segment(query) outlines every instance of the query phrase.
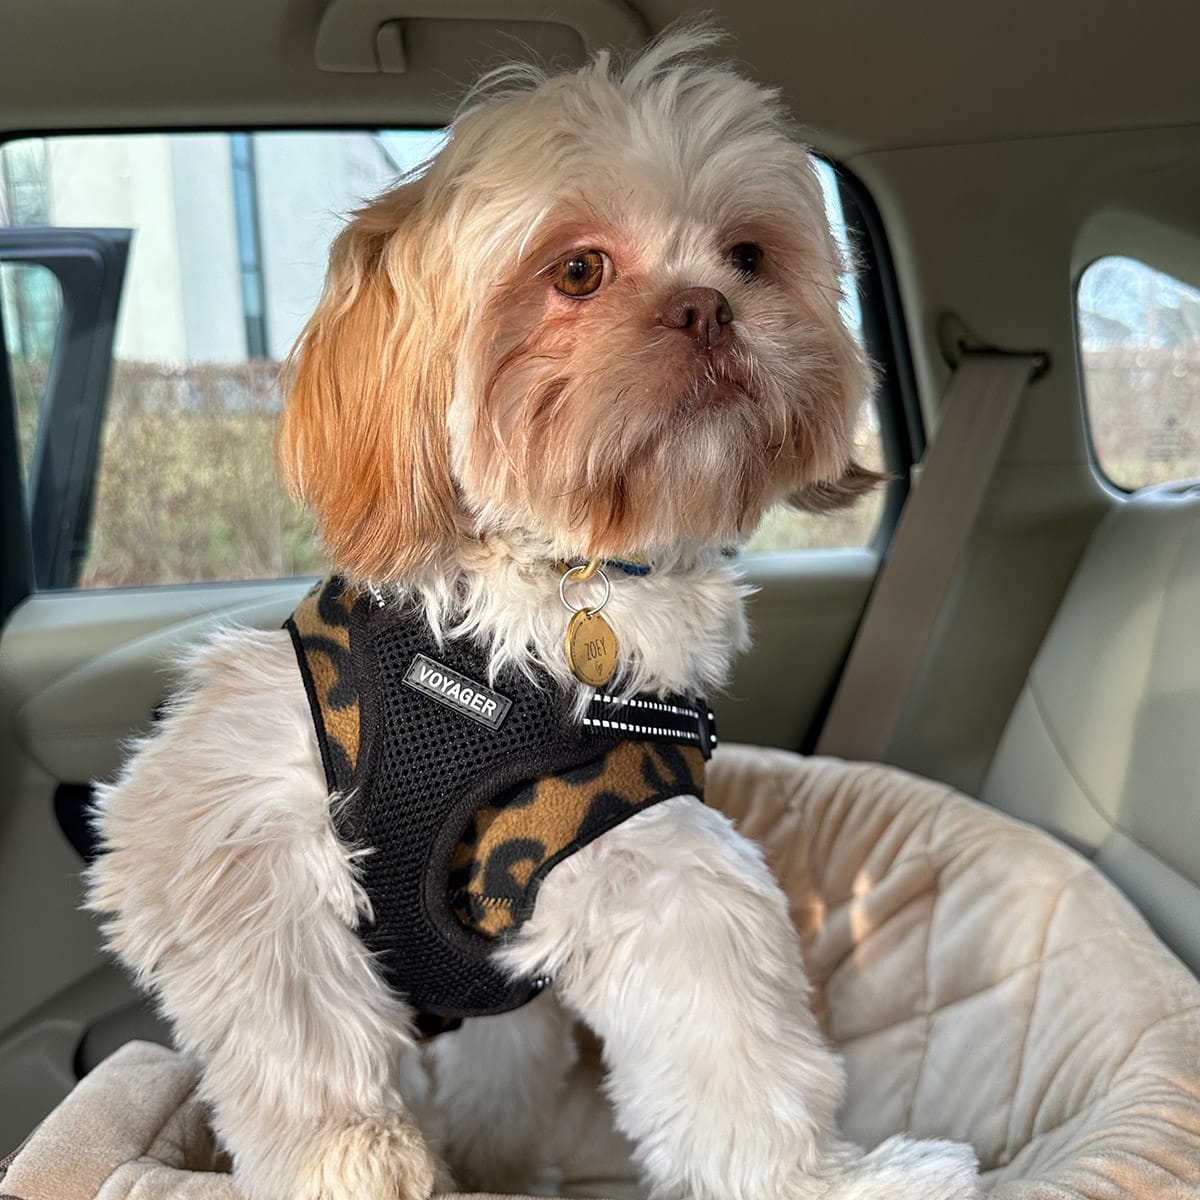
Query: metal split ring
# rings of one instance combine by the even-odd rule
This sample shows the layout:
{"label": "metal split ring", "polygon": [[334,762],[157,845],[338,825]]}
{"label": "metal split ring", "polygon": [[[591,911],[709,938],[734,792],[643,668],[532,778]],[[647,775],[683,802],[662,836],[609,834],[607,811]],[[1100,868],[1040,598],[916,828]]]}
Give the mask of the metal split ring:
{"label": "metal split ring", "polygon": [[[599,613],[608,602],[611,595],[611,582],[597,560],[588,563],[571,567],[561,574],[559,589],[560,599],[569,612],[574,613],[586,608],[589,614]],[[566,598],[565,590],[568,582],[579,583],[585,582],[597,576],[604,584],[604,595],[599,604],[593,607],[583,605],[573,606]]]}

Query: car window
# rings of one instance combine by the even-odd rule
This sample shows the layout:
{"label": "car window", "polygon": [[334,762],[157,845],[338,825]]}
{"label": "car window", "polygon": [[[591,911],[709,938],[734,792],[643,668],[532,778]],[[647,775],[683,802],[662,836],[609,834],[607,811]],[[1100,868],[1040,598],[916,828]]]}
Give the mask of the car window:
{"label": "car window", "polygon": [[[327,566],[310,517],[289,501],[273,470],[272,432],[280,401],[276,380],[280,364],[319,297],[330,242],[348,212],[429,156],[442,139],[438,130],[92,135],[19,140],[0,146],[0,225],[132,229],[133,236],[118,322],[87,549],[76,581],[82,588],[319,574]],[[52,356],[56,324],[52,275],[36,267],[5,267],[2,307],[28,470],[39,399]],[[751,552],[870,544],[882,512],[882,494],[868,497],[848,513],[818,516],[781,509],[771,513],[748,548]],[[882,469],[884,452],[877,413],[868,406],[860,423],[860,459]],[[844,247],[848,236],[832,168],[819,164],[830,218]],[[856,329],[862,325],[854,279],[846,277],[844,311]]]}
{"label": "car window", "polygon": [[[133,237],[117,329],[88,548],[77,582],[83,587],[274,577],[321,572],[326,565],[309,517],[289,501],[273,469],[272,431],[279,404],[277,370],[320,293],[330,241],[349,210],[427,156],[441,136],[430,131],[105,135],[23,140],[0,147],[1,211],[7,224],[129,228]],[[54,348],[51,322],[24,323],[21,314],[44,307],[45,280],[29,270],[7,272],[3,313],[5,330],[22,329],[21,340],[9,350],[26,432],[32,400]]]}
{"label": "car window", "polygon": [[[885,490],[878,487],[847,510],[828,514],[805,513],[781,506],[769,512],[746,548],[749,553],[805,549],[867,546],[873,543],[884,511]],[[855,437],[856,453],[859,461],[875,470],[884,471],[886,452],[879,413],[874,398],[863,405]],[[816,159],[825,202],[826,214],[847,264],[852,260],[848,227],[833,167],[824,159]],[[842,310],[844,318],[861,340],[863,336],[862,312],[854,274],[848,270],[842,281]]]}
{"label": "car window", "polygon": [[1088,424],[1097,466],[1110,482],[1126,491],[1174,480],[1200,477],[1200,291],[1164,272],[1127,257],[1108,256],[1095,261],[1082,273],[1077,296],[1078,329]]}

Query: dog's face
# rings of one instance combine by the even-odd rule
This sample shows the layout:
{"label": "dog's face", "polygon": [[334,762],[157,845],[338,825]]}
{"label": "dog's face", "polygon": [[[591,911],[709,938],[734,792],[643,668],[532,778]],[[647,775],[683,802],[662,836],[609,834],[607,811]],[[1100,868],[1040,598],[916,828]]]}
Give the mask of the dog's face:
{"label": "dog's face", "polygon": [[815,505],[838,503],[872,480],[850,460],[851,429],[870,374],[839,313],[841,267],[809,156],[790,138],[771,93],[729,72],[679,58],[695,41],[663,42],[620,74],[604,63],[495,96],[465,113],[429,170],[359,213],[337,241],[322,303],[298,344],[279,446],[286,474],[315,510],[338,566],[384,579],[450,555],[463,532],[530,532],[563,554],[608,555],[659,550],[685,542],[728,542],[748,534],[768,505],[789,497]]}

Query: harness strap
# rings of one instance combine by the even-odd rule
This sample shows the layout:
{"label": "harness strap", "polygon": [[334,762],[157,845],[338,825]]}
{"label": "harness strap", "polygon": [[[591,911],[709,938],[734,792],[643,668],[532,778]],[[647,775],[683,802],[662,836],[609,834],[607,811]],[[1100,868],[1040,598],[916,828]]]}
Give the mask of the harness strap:
{"label": "harness strap", "polygon": [[715,715],[706,704],[697,704],[679,697],[665,699],[649,696],[621,697],[598,692],[593,698],[582,720],[583,726],[642,740],[672,744],[694,745],[706,762],[710,758],[717,744]]}

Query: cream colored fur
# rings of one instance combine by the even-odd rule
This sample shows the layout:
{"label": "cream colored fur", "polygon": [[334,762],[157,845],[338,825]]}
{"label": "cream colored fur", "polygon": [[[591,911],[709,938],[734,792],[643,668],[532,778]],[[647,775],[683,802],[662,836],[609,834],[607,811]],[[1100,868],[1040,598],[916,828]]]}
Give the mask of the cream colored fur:
{"label": "cream colored fur", "polygon": [[[722,550],[778,498],[860,486],[865,475],[849,461],[849,429],[868,374],[838,315],[836,257],[807,155],[786,137],[772,96],[728,71],[690,62],[708,37],[682,34],[653,48],[622,75],[604,58],[575,76],[531,79],[470,110],[431,170],[363,211],[338,242],[326,294],[299,346],[280,447],[291,480],[313,505],[339,564],[393,604],[417,599],[440,637],[472,637],[490,649],[493,669],[539,665],[587,702],[562,661],[563,612],[552,557],[627,548],[654,552],[650,578],[615,576],[606,615],[621,638],[621,690],[712,692],[747,639],[743,589]],[[957,1200],[976,1194],[968,1148],[893,1140],[866,1157],[836,1136],[843,1073],[806,1004],[807,980],[784,900],[756,848],[693,798],[679,797],[626,821],[550,872],[522,932],[500,951],[512,970],[550,972],[554,996],[417,1048],[406,1004],[384,987],[354,929],[372,917],[355,868],[366,848],[340,844],[298,667],[286,633],[225,632],[190,656],[176,703],[96,805],[105,852],[91,871],[89,897],[113,949],[157,999],[181,1046],[203,1063],[203,1092],[250,1200],[420,1200],[438,1182],[439,1158],[468,1187],[553,1188],[556,1102],[574,1054],[570,1022],[579,1017],[603,1038],[613,1116],[656,1194],[711,1200]],[[569,230],[612,249],[612,294],[577,303],[556,292],[551,238]],[[661,317],[673,292],[685,286],[727,291],[737,322],[718,349]],[[762,241],[767,273],[747,279],[731,264],[728,242]]]}
{"label": "cream colored fur", "polygon": [[[611,591],[603,615],[620,633],[619,675],[609,690],[629,694],[645,690],[698,694],[717,692],[727,681],[732,655],[748,648],[750,638],[743,604],[751,590],[740,580],[731,560],[717,549],[693,546],[657,560],[651,576],[632,577],[617,569],[608,572]],[[391,602],[415,601],[424,611],[437,637],[474,637],[489,643],[492,674],[505,667],[548,672],[561,686],[576,689],[581,707],[590,699],[590,689],[577,687],[561,649],[567,614],[560,601],[549,548],[535,540],[491,537],[464,547],[460,569],[452,573],[431,569],[420,573],[410,582],[378,589]],[[567,588],[567,599],[574,605],[599,603],[605,591],[597,580]]]}
{"label": "cream colored fur", "polygon": [[401,1097],[401,1077],[410,1081],[409,1105],[420,1112],[419,1076],[403,1060],[415,1054],[406,1005],[383,987],[353,929],[365,907],[350,853],[336,838],[310,714],[288,634],[229,631],[197,650],[185,665],[185,685],[157,735],[142,744],[113,788],[100,788],[97,810],[107,852],[90,872],[90,905],[115,917],[105,926],[112,948],[154,994],[181,1047],[205,1063],[203,1092],[213,1106],[214,1127],[236,1156],[236,1172],[254,1200],[428,1194],[435,1167]]}

